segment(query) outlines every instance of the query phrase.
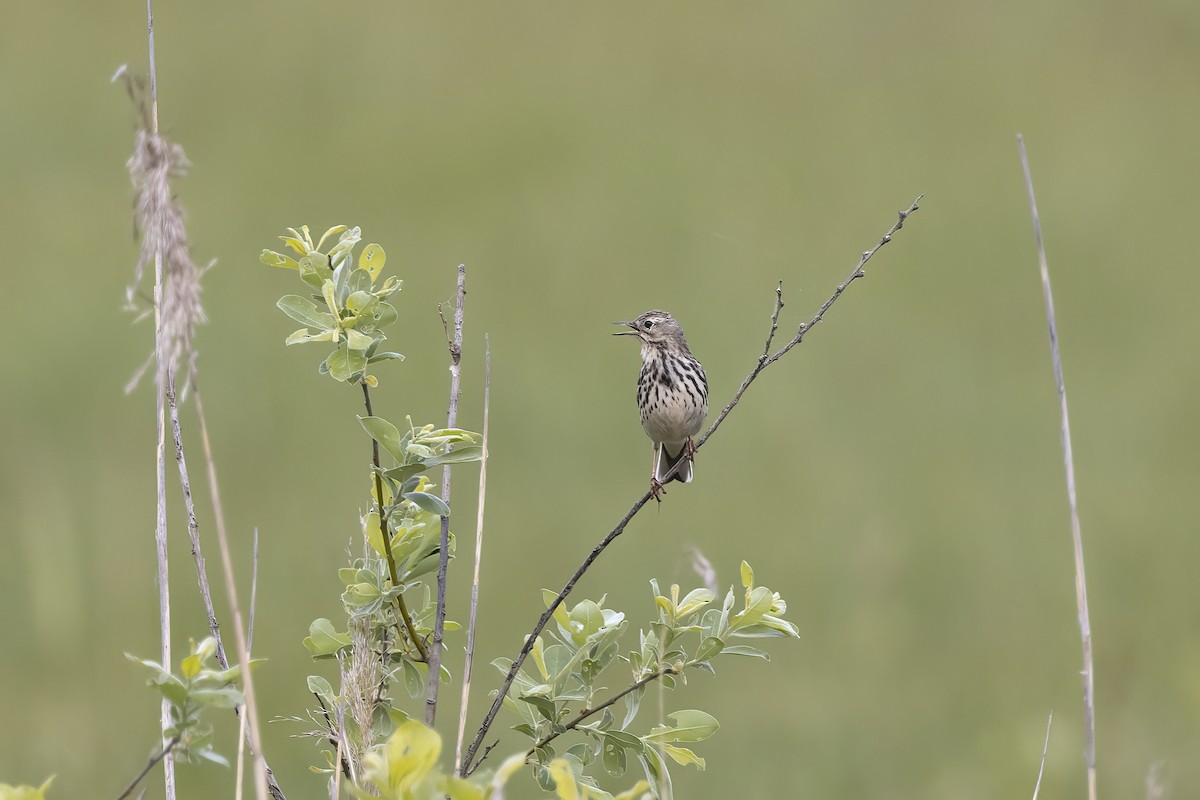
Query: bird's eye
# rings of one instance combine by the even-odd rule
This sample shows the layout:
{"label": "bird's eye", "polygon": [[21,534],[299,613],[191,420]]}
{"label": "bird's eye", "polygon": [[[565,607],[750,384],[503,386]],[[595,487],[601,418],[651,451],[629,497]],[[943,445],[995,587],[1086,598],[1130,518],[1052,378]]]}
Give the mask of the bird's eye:
{"label": "bird's eye", "polygon": [[654,322],[650,320],[645,320],[642,325],[645,330],[649,330],[654,326]]}

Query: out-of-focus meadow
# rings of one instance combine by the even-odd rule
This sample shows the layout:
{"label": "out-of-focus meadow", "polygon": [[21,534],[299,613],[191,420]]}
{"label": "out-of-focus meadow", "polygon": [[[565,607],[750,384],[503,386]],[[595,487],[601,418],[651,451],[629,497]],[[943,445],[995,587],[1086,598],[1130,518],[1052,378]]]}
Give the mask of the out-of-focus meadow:
{"label": "out-of-focus meadow", "polygon": [[[302,714],[311,664],[300,643],[312,618],[339,614],[337,571],[366,497],[367,441],[355,421],[360,395],[315,373],[321,346],[283,348],[294,325],[273,304],[300,284],[256,259],[285,225],[360,224],[405,282],[394,346],[410,358],[379,369],[378,414],[435,423],[446,413],[447,359],[436,304],[452,296],[456,264],[469,267],[462,424],[480,427],[483,333],[493,347],[492,438],[474,724],[498,678],[486,662],[515,652],[542,603],[645,488],[650,453],[632,402],[639,356],[608,324],[660,306],[680,317],[720,405],[731,395],[762,347],[777,279],[785,282],[785,331],[810,314],[919,192],[924,205],[802,346],[766,373],[700,455],[696,481],[640,515],[577,589],[646,620],[653,611],[647,580],[697,585],[690,550],[701,550],[729,586],[742,558],[787,599],[802,640],[772,642],[772,662],[738,661],[666,698],[669,708],[706,708],[723,726],[700,750],[709,770],[675,769],[679,797],[1027,797],[1037,773],[1047,713],[1055,711],[1041,796],[1080,797],[1083,787],[1080,650],[1057,414],[1033,241],[1013,135],[1027,137],[1054,283],[1073,425],[1095,644],[1100,794],[1136,798],[1155,761],[1178,798],[1200,794],[1199,492],[1195,222],[1200,218],[1200,6],[1182,1],[1017,3],[501,4],[157,3],[160,122],[195,164],[177,184],[197,262],[219,261],[205,277],[200,372],[244,592],[254,527],[262,549],[255,644],[263,716]],[[159,704],[123,652],[158,655],[154,554],[154,417],[149,385],[127,398],[121,388],[151,348],[152,327],[119,310],[135,256],[127,174],[135,118],[123,90],[107,82],[120,62],[145,70],[144,7],[76,2],[13,5],[0,38],[0,200],[8,250],[0,392],[0,631],[0,781],[34,783],[57,773],[52,798],[113,796],[142,765],[155,740]],[[302,724],[268,725],[267,754],[289,798],[325,797]],[[205,633],[177,493],[171,491],[175,650]],[[185,797],[227,797],[233,774],[210,765],[179,769]],[[476,466],[457,471],[458,533],[472,538]],[[453,565],[451,617],[465,618],[468,557]],[[458,674],[463,635],[454,634],[448,660]],[[217,717],[223,750],[232,753],[231,723]],[[451,702],[439,717],[448,739],[457,713]]]}

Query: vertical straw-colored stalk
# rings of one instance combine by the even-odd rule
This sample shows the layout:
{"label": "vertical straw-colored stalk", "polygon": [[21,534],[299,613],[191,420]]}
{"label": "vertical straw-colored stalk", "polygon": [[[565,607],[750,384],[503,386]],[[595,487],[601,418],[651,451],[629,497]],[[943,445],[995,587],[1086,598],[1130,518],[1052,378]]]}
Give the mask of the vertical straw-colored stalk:
{"label": "vertical straw-colored stalk", "polygon": [[[163,668],[171,669],[171,636],[165,477],[165,380],[167,368],[167,349],[164,337],[163,300],[163,255],[161,246],[156,246],[153,253],[155,267],[154,298],[156,386],[156,482],[157,504],[155,537],[159,596],[161,655]],[[153,14],[152,0],[147,0],[147,20],[149,63],[151,86],[150,134],[157,139],[158,129]],[[165,751],[163,759],[165,791],[166,800],[174,800],[176,795],[174,761],[170,753]],[[161,708],[164,748],[169,739],[165,734],[171,724],[170,704],[164,697]]]}
{"label": "vertical straw-colored stalk", "polygon": [[475,541],[474,564],[463,673],[463,680],[455,757],[455,774],[462,774],[461,754],[464,742],[472,673],[480,579],[488,454],[490,395],[490,338],[485,334],[482,448],[477,508],[477,527]]}
{"label": "vertical straw-colored stalk", "polygon": [[1035,238],[1047,319],[1054,377],[1060,406],[1060,436],[1064,462],[1074,555],[1077,613],[1083,652],[1085,751],[1089,800],[1096,800],[1097,783],[1095,745],[1094,678],[1091,631],[1089,618],[1082,538],[1076,492],[1076,485],[1067,401],[1050,278],[1029,163],[1023,137],[1018,133],[1017,142],[1027,190]]}
{"label": "vertical straw-colored stalk", "polygon": [[[224,669],[228,664],[216,619],[196,529],[175,395],[175,376],[182,376],[182,392],[197,386],[193,340],[196,326],[205,319],[200,302],[200,270],[192,260],[181,207],[172,195],[169,178],[185,174],[189,163],[182,149],[159,134],[153,0],[146,0],[149,59],[149,103],[144,96],[144,85],[123,70],[117,75],[124,78],[141,117],[133,154],[127,164],[136,196],[136,220],[141,239],[140,255],[126,299],[132,306],[147,265],[154,263],[155,375],[158,443],[157,458],[158,516],[156,534],[164,665],[170,665],[170,634],[165,482],[166,436],[166,408],[169,402],[177,457],[193,542],[199,585],[213,634],[218,639],[218,657]],[[239,606],[207,429],[197,388],[196,407],[205,454],[228,598],[237,636],[237,651],[246,703],[240,713],[249,715],[247,730],[256,764],[257,797],[266,799],[268,782],[272,798],[284,798],[263,759],[245,631]],[[174,798],[174,775],[172,759],[164,759],[168,798]],[[142,371],[126,387],[132,391]]]}

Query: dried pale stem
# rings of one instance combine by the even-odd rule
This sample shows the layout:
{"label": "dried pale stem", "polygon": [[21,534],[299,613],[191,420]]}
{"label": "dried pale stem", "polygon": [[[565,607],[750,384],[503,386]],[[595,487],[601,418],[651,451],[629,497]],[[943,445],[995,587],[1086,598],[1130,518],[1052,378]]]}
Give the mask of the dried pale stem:
{"label": "dried pale stem", "polygon": [[[163,254],[159,249],[155,254],[155,282],[154,287],[155,333],[157,438],[156,472],[157,480],[157,503],[156,546],[158,569],[162,663],[168,670],[170,665],[171,639],[167,541],[165,470],[165,412],[164,389],[166,350],[164,339],[162,312],[163,288]],[[153,0],[147,0],[148,67],[151,85],[151,117],[152,133],[157,137],[158,129],[156,62],[153,11]],[[170,748],[163,746],[165,793],[167,800],[175,800],[175,777],[173,760],[169,756]],[[170,704],[164,697],[161,708],[161,720],[164,733],[170,726]]]}
{"label": "dried pale stem", "polygon": [[[388,517],[385,509],[378,442],[372,440],[372,452],[375,486],[380,523],[380,531],[392,586],[399,586],[398,574],[391,546],[391,539],[388,529]],[[421,661],[428,662],[429,655],[417,632],[410,613],[401,593],[396,595],[396,603],[411,642],[418,652]],[[368,384],[361,383],[367,415],[373,417],[373,413]]]}
{"label": "dried pale stem", "polygon": [[472,674],[481,565],[488,454],[490,394],[490,338],[485,334],[483,423],[482,432],[482,448],[477,507],[477,524],[472,585],[463,672],[463,681],[455,756],[455,771],[461,771],[461,757],[464,740]]}
{"label": "dried pale stem", "polygon": [[1074,556],[1077,613],[1083,653],[1085,748],[1089,800],[1095,800],[1097,787],[1095,744],[1095,716],[1094,671],[1081,526],[1079,516],[1067,400],[1051,286],[1041,227],[1035,199],[1032,177],[1023,137],[1018,133],[1017,139],[1019,154],[1024,174],[1033,225],[1046,311],[1054,377],[1059,400],[1061,425],[1060,436],[1064,462]]}
{"label": "dried pale stem", "polygon": [[[165,464],[166,443],[165,438],[165,348],[163,343],[161,305],[163,272],[161,253],[156,253],[155,264],[155,300],[156,356],[158,375],[156,382],[156,416],[157,432],[156,455],[157,511],[155,534],[159,599],[161,650],[162,664],[168,668],[171,662],[170,590],[169,584]],[[168,756],[164,763],[165,789],[167,800],[175,800],[174,763]],[[168,700],[163,698],[161,710],[161,722],[163,731],[168,730],[171,724],[170,705]],[[164,746],[164,757],[170,753]]]}
{"label": "dried pale stem", "polygon": [[[463,760],[461,774],[468,775],[474,771],[482,760],[474,762],[474,757],[494,720],[521,667],[531,651],[537,638],[557,609],[571,592],[578,581],[607,547],[622,534],[631,520],[651,500],[652,494],[648,489],[635,503],[611,531],[596,545],[542,614],[531,631],[526,637],[521,649],[511,665]],[[846,280],[841,283],[808,323],[801,323],[796,333],[790,341],[771,355],[757,359],[754,367],[742,382],[735,394],[695,446],[696,451],[712,436],[739,402],[749,387],[764,369],[774,363],[803,340],[808,331],[823,319],[826,313],[854,281],[864,276],[863,268],[875,253],[889,242],[910,215],[919,209],[920,195],[908,208],[900,212],[897,221],[873,248],[862,253],[857,264]],[[776,326],[779,311],[782,307],[782,289],[777,286],[775,311],[772,316],[772,327]],[[665,484],[678,470],[683,463],[681,458],[660,481]],[[774,332],[768,335],[765,350],[769,351]]]}
{"label": "dried pale stem", "polygon": [[[447,516],[441,516],[440,523],[439,559],[437,574],[437,595],[426,692],[425,723],[431,727],[435,722],[440,682],[440,677],[446,609],[446,587],[449,558],[449,520]],[[447,419],[447,428],[457,427],[458,406],[461,392],[461,356],[462,352],[464,308],[466,294],[465,281],[465,265],[459,264],[457,272],[457,283],[453,338],[448,340],[451,380]],[[449,505],[451,490],[451,468],[449,464],[443,466],[441,496],[443,501]],[[442,319],[445,326],[445,318],[443,314]]]}
{"label": "dried pale stem", "polygon": [[151,757],[146,765],[142,770],[132,781],[126,789],[118,796],[117,800],[124,800],[129,797],[140,782],[158,762],[167,757],[180,740],[180,736],[176,735],[169,740],[158,753]]}
{"label": "dried pale stem", "polygon": [[1032,800],[1037,800],[1039,793],[1044,771],[1048,749],[1048,745],[1053,715],[1053,711],[1051,711],[1048,717],[1041,760],[1037,778],[1033,792]]}
{"label": "dried pale stem", "polygon": [[[262,740],[257,711],[256,696],[250,664],[250,638],[244,625],[239,601],[213,454],[198,380],[193,372],[191,381],[199,431],[205,462],[206,472],[226,590],[226,597],[232,615],[245,704],[235,709],[242,721],[240,728],[242,739],[249,748],[255,763],[256,796],[261,800],[267,796],[282,800],[284,795],[262,753]],[[174,441],[199,587],[208,618],[210,631],[217,642],[216,656],[221,667],[227,670],[229,663],[216,617],[196,520],[175,393],[174,373],[168,374],[167,389]],[[252,631],[257,575],[257,531],[255,536],[250,627]]]}
{"label": "dried pale stem", "polygon": [[683,670],[678,670],[673,667],[666,667],[642,678],[596,707],[584,709],[574,718],[565,724],[562,728],[542,738],[527,752],[527,757],[533,755],[536,750],[543,747],[561,735],[576,729],[579,725],[594,715],[615,704],[628,695],[661,678],[668,675],[678,675]]}

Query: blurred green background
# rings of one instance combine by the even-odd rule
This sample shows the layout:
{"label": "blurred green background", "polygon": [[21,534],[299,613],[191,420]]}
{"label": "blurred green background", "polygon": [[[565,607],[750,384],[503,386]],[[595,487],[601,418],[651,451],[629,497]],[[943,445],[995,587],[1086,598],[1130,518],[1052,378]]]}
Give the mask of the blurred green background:
{"label": "blurred green background", "polygon": [[[637,350],[608,324],[662,306],[679,316],[720,403],[730,396],[762,346],[776,280],[785,280],[785,329],[808,317],[917,193],[924,207],[799,349],[765,375],[701,455],[696,481],[640,515],[576,590],[647,618],[649,578],[695,586],[689,548],[702,550],[728,586],[742,558],[787,598],[803,639],[774,643],[771,663],[736,661],[667,700],[715,713],[723,729],[700,749],[709,771],[676,770],[679,797],[1028,797],[1036,777],[1047,713],[1055,711],[1042,797],[1080,797],[1083,789],[1080,659],[1067,511],[1041,293],[1014,133],[1028,140],[1055,288],[1072,415],[1095,641],[1100,794],[1136,798],[1156,761],[1177,798],[1200,795],[1200,622],[1197,583],[1197,275],[1193,233],[1200,214],[1200,5],[1180,1],[666,4],[157,3],[160,121],[195,164],[179,183],[197,263],[219,260],[205,280],[200,369],[244,591],[253,527],[262,533],[256,650],[264,716],[302,714],[311,664],[300,644],[311,618],[339,613],[336,573],[365,497],[367,443],[356,422],[359,394],[316,375],[320,347],[283,349],[293,324],[273,307],[296,278],[256,262],[284,225],[360,224],[405,281],[394,345],[410,360],[382,368],[377,413],[437,422],[446,412],[447,361],[435,304],[452,296],[455,265],[469,266],[463,424],[481,426],[482,335],[490,332],[495,373],[479,663],[514,652],[541,608],[540,586],[556,588],[645,487],[649,451],[633,403]],[[54,798],[114,796],[143,763],[155,739],[158,702],[122,652],[156,656],[153,393],[121,388],[151,348],[152,328],[119,311],[135,257],[127,174],[135,118],[123,91],[107,81],[120,62],[145,69],[144,6],[74,2],[12,5],[0,41],[0,205],[9,243],[6,344],[1,350],[0,781],[35,783],[55,772]],[[325,797],[302,725],[270,724],[267,754],[290,798]],[[175,491],[172,571],[177,652],[205,630]],[[218,767],[181,767],[183,797],[228,797],[232,775]],[[476,467],[457,471],[459,532],[471,538]],[[465,618],[467,558],[456,563],[450,615]],[[497,676],[480,666],[473,722]],[[461,635],[448,660],[458,673]]]}

